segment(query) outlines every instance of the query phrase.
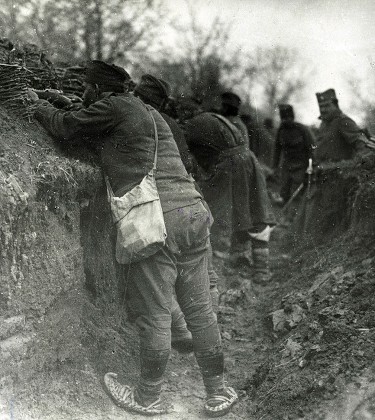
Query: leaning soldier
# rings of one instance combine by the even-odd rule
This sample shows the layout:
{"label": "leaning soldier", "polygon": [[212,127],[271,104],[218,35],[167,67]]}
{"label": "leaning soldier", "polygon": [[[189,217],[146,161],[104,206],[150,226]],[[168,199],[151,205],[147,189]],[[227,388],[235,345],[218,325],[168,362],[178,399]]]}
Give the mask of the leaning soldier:
{"label": "leaning soldier", "polygon": [[[134,95],[138,97],[145,103],[150,105],[160,112],[161,115],[168,125],[171,130],[179,151],[183,163],[188,174],[192,173],[194,168],[193,159],[186,142],[184,132],[173,118],[163,112],[170,97],[171,89],[167,82],[150,74],[143,74],[140,81],[134,88]],[[193,351],[191,340],[191,333],[188,331],[184,317],[176,301],[172,312],[172,347],[182,352],[188,352]],[[218,309],[219,292],[217,287],[218,277],[212,265],[212,250],[210,244],[209,249],[208,267],[210,283],[210,293],[215,314]],[[194,183],[199,192],[202,193],[199,189],[198,184]]]}
{"label": "leaning soldier", "polygon": [[207,395],[204,407],[207,414],[213,416],[221,416],[229,411],[238,398],[234,390],[224,384],[224,360],[220,334],[211,303],[207,265],[209,229],[209,215],[202,202],[202,198],[195,188],[184,167],[169,127],[157,111],[146,105],[132,94],[123,90],[130,78],[126,71],[118,66],[95,60],[88,63],[86,75],[86,86],[83,101],[87,108],[70,112],[55,109],[52,105],[30,94],[32,100],[36,101],[35,117],[54,137],[64,143],[79,135],[102,144],[101,155],[102,166],[116,195],[120,197],[140,183],[153,166],[155,142],[158,136],[156,180],[167,232],[166,245],[150,256],[127,266],[127,303],[139,328],[140,344],[140,377],[135,388],[120,383],[115,373],[108,372],[104,378],[106,388],[116,403],[127,410],[146,415],[156,415],[168,412],[160,400],[163,378],[171,349],[171,316],[173,297],[175,293],[193,337],[195,356],[200,367]]}

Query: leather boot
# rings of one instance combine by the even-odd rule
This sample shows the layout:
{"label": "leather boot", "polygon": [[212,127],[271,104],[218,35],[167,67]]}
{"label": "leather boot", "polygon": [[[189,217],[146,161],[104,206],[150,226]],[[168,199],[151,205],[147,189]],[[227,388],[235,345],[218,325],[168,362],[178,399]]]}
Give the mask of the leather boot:
{"label": "leather boot", "polygon": [[254,263],[253,268],[254,275],[253,277],[253,281],[258,284],[264,284],[269,282],[271,278],[270,266],[269,261],[269,252],[268,243],[262,245],[262,247],[256,246],[253,242],[253,259]]}

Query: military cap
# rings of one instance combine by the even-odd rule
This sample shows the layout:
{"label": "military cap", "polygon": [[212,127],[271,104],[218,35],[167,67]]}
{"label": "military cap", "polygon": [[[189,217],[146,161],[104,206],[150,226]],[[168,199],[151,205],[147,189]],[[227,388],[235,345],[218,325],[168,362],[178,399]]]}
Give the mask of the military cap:
{"label": "military cap", "polygon": [[92,60],[87,63],[86,70],[86,81],[87,83],[117,87],[121,87],[124,86],[124,83],[130,81],[130,75],[121,67],[117,66],[113,64],[109,64],[99,60]]}
{"label": "military cap", "polygon": [[159,105],[166,99],[168,98],[171,92],[170,85],[166,81],[157,78],[150,74],[146,74],[142,76],[140,81],[134,90],[134,93],[142,96],[148,99],[152,103]]}
{"label": "military cap", "polygon": [[292,118],[294,118],[294,111],[293,107],[289,104],[279,104],[278,106],[279,110],[279,114],[281,119]]}
{"label": "military cap", "polygon": [[226,104],[235,108],[239,109],[239,108],[241,104],[241,100],[239,96],[232,92],[224,92],[223,94],[222,92],[221,98],[222,104]]}
{"label": "military cap", "polygon": [[321,93],[316,93],[317,99],[319,104],[329,101],[331,102],[337,100],[336,94],[334,89],[331,88]]}

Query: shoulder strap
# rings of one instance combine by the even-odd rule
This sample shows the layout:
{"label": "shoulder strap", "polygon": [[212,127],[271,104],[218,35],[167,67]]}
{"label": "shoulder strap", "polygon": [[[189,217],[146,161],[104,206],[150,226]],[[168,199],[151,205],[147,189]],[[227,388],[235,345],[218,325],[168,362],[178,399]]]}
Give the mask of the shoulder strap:
{"label": "shoulder strap", "polygon": [[233,136],[235,145],[237,145],[237,138],[239,134],[242,138],[242,135],[237,127],[234,126],[228,119],[221,115],[213,112],[209,113],[224,123],[228,128]]}
{"label": "shoulder strap", "polygon": [[109,202],[112,200],[110,199],[114,197],[114,193],[109,181],[109,179],[107,175],[104,175],[104,178],[106,183],[108,199]]}
{"label": "shoulder strap", "polygon": [[151,111],[151,110],[148,106],[148,109],[154,125],[154,129],[155,143],[155,150],[153,166],[152,170],[156,170],[157,160],[158,141],[158,135],[156,123]]}
{"label": "shoulder strap", "polygon": [[[155,148],[154,159],[152,171],[156,170],[157,160],[158,140],[158,135],[156,123],[151,111],[151,110],[148,106],[147,108],[148,110],[152,119],[154,127],[155,143],[156,143]],[[109,179],[107,175],[104,176],[106,182],[107,190],[109,198],[114,197],[114,193],[109,181]]]}

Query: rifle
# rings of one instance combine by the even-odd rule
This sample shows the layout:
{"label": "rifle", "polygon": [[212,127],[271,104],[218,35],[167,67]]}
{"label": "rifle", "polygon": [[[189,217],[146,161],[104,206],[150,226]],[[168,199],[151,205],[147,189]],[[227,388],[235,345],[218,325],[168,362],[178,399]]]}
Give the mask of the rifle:
{"label": "rifle", "polygon": [[[290,198],[284,206],[282,211],[284,212],[288,209],[290,205],[300,193],[302,190],[305,184],[303,181],[295,190]],[[311,183],[311,179],[313,171],[312,160],[313,159],[309,158],[309,163],[306,172],[308,176],[307,187],[307,197],[310,198]]]}
{"label": "rifle", "polygon": [[309,158],[309,164],[307,169],[306,172],[308,176],[307,193],[307,198],[310,199],[311,197],[311,193],[310,195],[311,189],[311,179],[313,171],[312,160],[313,159]]}

